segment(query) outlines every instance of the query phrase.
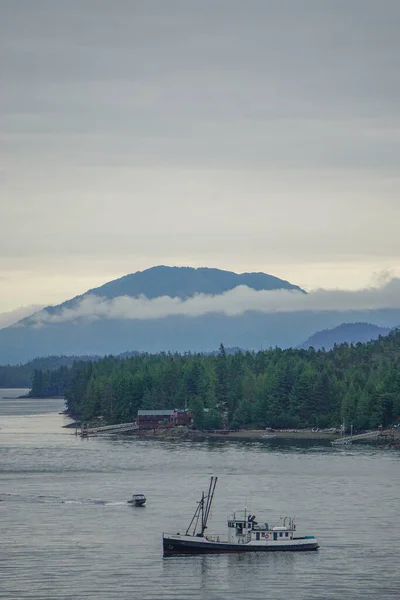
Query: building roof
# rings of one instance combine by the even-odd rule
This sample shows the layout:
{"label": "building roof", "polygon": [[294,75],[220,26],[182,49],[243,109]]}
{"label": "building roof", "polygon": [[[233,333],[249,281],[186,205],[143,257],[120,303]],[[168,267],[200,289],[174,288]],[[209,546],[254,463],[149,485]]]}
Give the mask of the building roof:
{"label": "building roof", "polygon": [[138,410],[138,416],[168,416],[173,415],[175,411],[173,410],[169,410],[166,409],[162,410]]}

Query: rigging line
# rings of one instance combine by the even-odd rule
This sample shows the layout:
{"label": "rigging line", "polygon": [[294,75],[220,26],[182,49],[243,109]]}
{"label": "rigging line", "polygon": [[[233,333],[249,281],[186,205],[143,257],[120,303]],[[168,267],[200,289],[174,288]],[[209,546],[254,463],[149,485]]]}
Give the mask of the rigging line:
{"label": "rigging line", "polygon": [[[185,535],[188,535],[188,533],[194,521],[196,520],[196,522],[193,535],[194,534],[197,527],[198,522],[200,514],[200,510],[201,500],[200,500],[197,505],[196,509],[187,529]],[[197,516],[197,521],[196,519]]]}
{"label": "rigging line", "polygon": [[200,516],[200,505],[199,503],[198,509],[196,522],[193,530],[193,534],[194,536],[197,529]]}

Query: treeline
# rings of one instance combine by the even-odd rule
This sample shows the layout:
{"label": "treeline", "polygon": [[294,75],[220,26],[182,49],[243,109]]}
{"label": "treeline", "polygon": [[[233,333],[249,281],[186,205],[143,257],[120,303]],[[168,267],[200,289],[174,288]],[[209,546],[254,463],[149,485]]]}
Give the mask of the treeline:
{"label": "treeline", "polygon": [[33,371],[35,370],[26,365],[22,365],[14,366],[8,365],[10,366],[0,366],[0,388],[28,388],[31,386]]}
{"label": "treeline", "polygon": [[328,352],[315,350],[273,349],[264,351],[227,353],[222,345],[217,355],[185,354],[140,355],[125,359],[110,356],[98,361],[75,361],[70,368],[65,367],[49,372],[35,370],[31,395],[65,395],[68,411],[77,418],[90,421],[101,415],[109,423],[126,422],[137,416],[138,409],[189,408],[193,413],[196,426],[200,428],[217,428],[224,424],[231,428],[250,427],[337,427],[344,420],[358,429],[390,425],[400,416],[400,330],[396,330],[387,336],[365,344],[341,345]]}
{"label": "treeline", "polygon": [[62,356],[50,356],[46,357],[39,357],[21,365],[8,365],[0,366],[0,388],[30,388],[35,370],[48,371],[56,370],[63,366],[71,366],[77,360],[97,360],[101,357],[94,356],[90,357]]}

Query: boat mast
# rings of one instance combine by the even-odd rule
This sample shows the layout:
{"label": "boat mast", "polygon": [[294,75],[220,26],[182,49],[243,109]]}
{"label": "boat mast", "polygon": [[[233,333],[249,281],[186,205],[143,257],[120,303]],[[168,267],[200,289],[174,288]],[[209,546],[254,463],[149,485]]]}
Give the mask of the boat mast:
{"label": "boat mast", "polygon": [[204,495],[204,491],[202,492],[201,507],[201,535],[203,534],[204,528],[204,501],[205,497]]}
{"label": "boat mast", "polygon": [[213,500],[215,489],[217,482],[218,477],[211,477],[210,480],[210,484],[208,494],[206,497],[206,501],[207,500],[205,509],[204,513],[204,517],[202,521],[202,528],[201,535],[203,535],[205,530],[206,529],[210,511]]}
{"label": "boat mast", "polygon": [[199,520],[201,517],[201,530],[198,536],[203,536],[205,529],[206,529],[212,502],[214,494],[217,481],[218,477],[210,477],[210,483],[208,493],[209,494],[205,495],[203,490],[201,499],[198,503],[197,507],[190,523],[186,531],[185,535],[190,535],[189,531],[194,521],[195,523],[192,535],[195,536]]}

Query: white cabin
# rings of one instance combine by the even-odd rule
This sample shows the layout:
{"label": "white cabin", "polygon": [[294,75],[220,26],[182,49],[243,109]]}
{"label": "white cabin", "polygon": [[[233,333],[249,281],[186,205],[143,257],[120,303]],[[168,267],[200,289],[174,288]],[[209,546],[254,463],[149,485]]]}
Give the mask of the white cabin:
{"label": "white cabin", "polygon": [[270,527],[268,523],[259,524],[256,520],[255,515],[246,515],[246,510],[240,513],[234,513],[228,519],[228,543],[234,544],[239,543],[246,544],[250,542],[256,542],[259,544],[263,542],[280,541],[287,541],[292,540],[296,528],[293,517],[285,517],[282,526],[276,526]]}

